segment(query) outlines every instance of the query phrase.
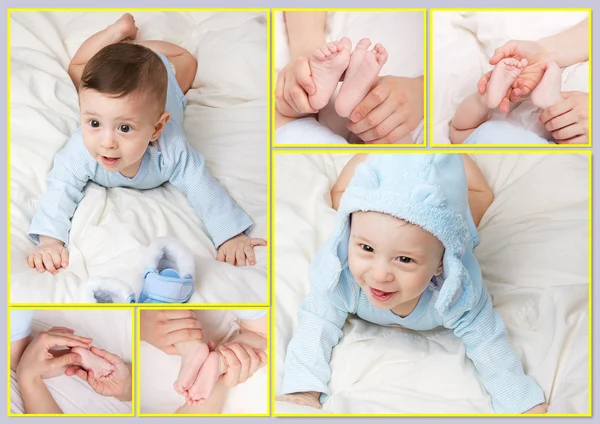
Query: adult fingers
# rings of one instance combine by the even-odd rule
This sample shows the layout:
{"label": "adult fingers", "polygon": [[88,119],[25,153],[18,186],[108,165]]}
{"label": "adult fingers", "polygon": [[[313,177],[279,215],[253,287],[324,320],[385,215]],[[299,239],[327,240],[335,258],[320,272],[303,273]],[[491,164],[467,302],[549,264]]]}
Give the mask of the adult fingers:
{"label": "adult fingers", "polygon": [[[398,127],[403,124],[406,118],[402,113],[393,113],[388,116],[383,118],[377,125],[372,128],[357,134],[365,143],[375,140],[382,140]],[[368,119],[373,114],[377,112],[380,108],[378,107],[368,115],[365,119]]]}
{"label": "adult fingers", "polygon": [[572,110],[560,115],[555,117],[549,120],[544,126],[547,131],[554,131],[560,129],[577,122],[577,116],[576,111]]}
{"label": "adult fingers", "polygon": [[554,140],[559,144],[587,144],[588,142],[588,136],[589,135],[585,134],[583,135],[577,136],[570,139],[560,140]]}
{"label": "adult fingers", "polygon": [[233,343],[226,346],[234,352],[241,366],[240,369],[238,383],[242,383],[246,381],[248,377],[250,362],[250,358],[247,351],[239,344]]}
{"label": "adult fingers", "polygon": [[285,75],[283,71],[277,75],[277,77],[275,91],[275,96],[276,100],[281,101],[283,98],[284,87],[284,83]]}
{"label": "adult fingers", "polygon": [[226,362],[227,366],[227,370],[224,376],[225,382],[230,387],[236,386],[239,382],[239,378],[241,369],[241,364],[236,355],[232,350],[223,345],[218,349],[223,356]]}
{"label": "adult fingers", "polygon": [[188,318],[170,319],[164,322],[163,326],[165,334],[184,329],[197,329],[201,330],[202,327],[199,321],[195,318]]}
{"label": "adult fingers", "polygon": [[92,353],[93,353],[100,357],[105,359],[109,362],[114,365],[123,362],[121,358],[117,355],[102,349],[92,346],[90,349]]}
{"label": "adult fingers", "polygon": [[492,71],[490,71],[485,74],[481,76],[477,84],[477,89],[480,94],[484,94],[487,88],[487,86],[491,77]]}
{"label": "adult fingers", "polygon": [[540,116],[540,121],[545,125],[548,121],[573,109],[573,103],[568,99],[559,102],[551,106],[542,112]]}
{"label": "adult fingers", "polygon": [[172,332],[167,334],[164,339],[165,343],[165,346],[172,346],[176,344],[181,342],[199,340],[197,341],[203,340],[204,336],[202,330],[194,328],[192,329],[183,329]]}
{"label": "adult fingers", "polygon": [[353,110],[350,115],[350,118],[352,122],[356,123],[360,121],[365,117],[375,108],[382,103],[388,98],[391,91],[376,85],[367,95]]}
{"label": "adult fingers", "polygon": [[[367,131],[372,130],[388,118],[392,116],[399,118],[400,113],[398,113],[396,106],[388,99],[373,109],[357,123],[350,122],[347,126],[348,129],[359,136]],[[371,137],[373,139],[379,137]]]}
{"label": "adult fingers", "polygon": [[564,140],[569,139],[585,134],[585,130],[582,125],[578,124],[573,124],[555,131],[551,133],[555,140]]}
{"label": "adult fingers", "polygon": [[49,332],[65,332],[74,334],[74,330],[66,327],[56,326],[51,328],[50,328]]}
{"label": "adult fingers", "polygon": [[494,51],[494,55],[488,60],[491,65],[495,65],[503,59],[507,57],[510,57],[514,55],[516,51],[517,43],[513,41],[510,41],[501,46]]}
{"label": "adult fingers", "polygon": [[295,66],[296,78],[300,86],[305,90],[308,95],[313,95],[316,90],[311,74],[308,58],[304,57],[300,57],[296,59]]}
{"label": "adult fingers", "polygon": [[412,130],[407,123],[405,123],[399,126],[398,126],[388,134],[384,137],[380,139],[376,139],[369,142],[364,143],[371,144],[393,144],[399,141],[408,134]]}

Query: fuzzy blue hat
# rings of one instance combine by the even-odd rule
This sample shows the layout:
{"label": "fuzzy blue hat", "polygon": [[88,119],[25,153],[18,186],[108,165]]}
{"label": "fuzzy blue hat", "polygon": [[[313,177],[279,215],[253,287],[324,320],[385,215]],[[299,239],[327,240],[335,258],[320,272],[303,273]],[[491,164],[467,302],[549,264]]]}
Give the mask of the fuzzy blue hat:
{"label": "fuzzy blue hat", "polygon": [[348,266],[348,249],[350,234],[350,214],[359,211],[373,211],[391,215],[421,227],[439,239],[445,248],[443,260],[442,287],[435,306],[439,314],[447,318],[458,317],[472,308],[479,297],[482,282],[479,267],[472,253],[473,241],[469,230],[468,191],[464,164],[460,154],[377,154],[368,156],[366,160],[357,167],[354,175],[342,197],[333,233],[315,257],[311,265],[311,280],[330,291],[337,285],[342,269]]}

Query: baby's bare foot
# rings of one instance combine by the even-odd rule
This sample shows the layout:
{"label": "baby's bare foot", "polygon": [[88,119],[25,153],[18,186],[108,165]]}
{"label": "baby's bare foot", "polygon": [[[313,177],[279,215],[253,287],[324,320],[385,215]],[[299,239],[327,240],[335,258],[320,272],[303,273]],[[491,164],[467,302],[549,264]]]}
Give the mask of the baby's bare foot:
{"label": "baby's bare foot", "polygon": [[486,97],[485,102],[487,107],[491,109],[497,108],[502,100],[506,95],[509,88],[527,65],[527,60],[523,59],[520,61],[513,58],[505,58],[498,63],[494,68],[486,89]]}
{"label": "baby's bare foot", "polygon": [[112,376],[116,370],[115,366],[106,360],[94,354],[88,349],[80,347],[73,347],[71,351],[81,356],[82,360],[80,365],[87,371],[92,370],[96,379],[102,381]]}
{"label": "baby's bare foot", "polygon": [[327,105],[339,82],[341,76],[348,66],[350,59],[351,41],[346,36],[339,41],[328,43],[320,49],[314,51],[309,60],[312,77],[316,88],[315,93],[309,97],[309,101],[312,108],[319,110],[323,108]]}
{"label": "baby's bare foot", "polygon": [[368,93],[379,74],[388,57],[386,50],[381,44],[376,44],[372,50],[367,50],[371,43],[369,39],[361,39],[357,45],[351,56],[349,65],[344,78],[344,81],[335,102],[335,109],[338,114],[343,117],[348,117],[354,108]]}
{"label": "baby's bare foot", "polygon": [[218,379],[221,374],[219,358],[219,353],[213,350],[208,356],[197,375],[197,376],[193,384],[188,391],[188,403],[197,402],[208,399],[211,394]]}
{"label": "baby's bare foot", "polygon": [[136,36],[137,36],[138,28],[135,23],[134,17],[130,13],[125,13],[113,24],[113,28],[115,29],[117,37],[119,41],[126,40],[135,40]]}
{"label": "baby's bare foot", "polygon": [[204,343],[199,343],[194,348],[182,355],[180,368],[177,380],[174,383],[174,387],[177,393],[183,396],[186,396],[187,392],[197,378],[199,371],[209,356],[209,347]]}
{"label": "baby's bare foot", "polygon": [[531,95],[531,102],[537,107],[541,109],[545,109],[557,103],[563,99],[560,94],[562,82],[561,70],[555,62],[550,62],[546,65],[546,69],[542,79],[538,85],[533,91]]}

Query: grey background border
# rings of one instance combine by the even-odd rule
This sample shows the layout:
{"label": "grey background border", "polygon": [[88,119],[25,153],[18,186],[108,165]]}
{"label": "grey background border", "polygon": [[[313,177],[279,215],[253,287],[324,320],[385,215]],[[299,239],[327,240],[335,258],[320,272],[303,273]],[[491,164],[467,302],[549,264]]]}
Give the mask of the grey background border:
{"label": "grey background border", "polygon": [[[100,3],[70,0],[36,1],[20,0],[2,1],[4,8],[4,30],[0,31],[0,42],[2,46],[0,77],[2,81],[7,82],[6,45],[6,36],[7,8],[40,8],[56,7],[70,8],[93,7],[120,8],[182,8],[207,7],[232,8],[236,7],[275,8],[385,8],[442,8],[446,7],[459,8],[479,7],[502,8],[548,8],[552,7],[589,8],[600,10],[600,3],[593,0],[574,0],[568,1],[546,0],[497,0],[484,2],[473,0],[459,0],[451,1],[437,0],[387,1],[377,0],[363,1],[355,0],[335,1],[331,0],[273,1],[216,0],[212,1],[182,1],[172,0],[168,2],[156,0],[105,0]],[[165,417],[155,418],[163,422],[176,422],[180,420],[202,419],[206,422],[236,422],[240,421],[265,422],[274,418],[264,417],[251,418],[233,417]],[[596,189],[600,183],[596,165],[597,161],[593,159],[593,221],[599,218]],[[6,164],[4,160],[0,177],[0,198],[6,199],[8,186]],[[19,422],[32,422],[40,419],[44,422],[64,422],[64,417],[18,417]],[[7,134],[7,103],[1,102],[0,134]],[[150,420],[154,418],[129,417],[123,418],[94,417],[95,422],[107,422],[141,420]],[[346,418],[286,418],[304,422],[340,421]],[[7,399],[6,368],[3,367],[3,378],[0,382],[0,399]],[[591,118],[596,132],[600,131],[600,122],[599,113],[593,105]],[[437,421],[441,420],[457,422],[465,418],[425,418],[415,418],[422,422]],[[7,340],[6,308],[0,326],[2,340]],[[0,256],[5,270],[7,266],[7,242],[2,247]],[[555,417],[552,421],[565,423],[586,418],[571,418]],[[8,299],[6,290],[0,292],[0,301],[7,309]],[[593,44],[593,57],[599,57],[600,42]],[[593,19],[592,34],[597,34],[599,24],[597,19]],[[3,207],[0,211],[3,222],[7,222],[7,208]],[[0,363],[6,364],[6,347],[0,349],[2,356]],[[598,254],[594,249],[593,254],[593,265],[600,265]],[[7,226],[3,225],[2,230],[3,240],[8,240]],[[8,420],[5,407],[0,414],[0,421]],[[600,143],[595,146],[591,149],[594,155],[600,154]],[[599,301],[598,289],[593,291],[593,304]],[[598,393],[594,389],[592,406],[598,403]],[[469,418],[470,423],[488,419],[482,417]],[[356,422],[367,422],[372,418],[352,418]],[[513,418],[496,418],[494,422],[507,422]],[[599,318],[594,315],[593,328],[598,328]],[[593,80],[599,73],[597,66],[593,68]],[[2,83],[3,99],[7,91],[6,83]],[[593,239],[596,240],[597,230],[593,228]],[[382,420],[397,420],[394,418],[378,418]],[[595,98],[595,91],[592,85],[591,92]],[[593,377],[593,387],[597,380]],[[7,151],[4,144],[3,152]],[[529,417],[534,420],[540,418]],[[597,279],[593,278],[592,283]]]}

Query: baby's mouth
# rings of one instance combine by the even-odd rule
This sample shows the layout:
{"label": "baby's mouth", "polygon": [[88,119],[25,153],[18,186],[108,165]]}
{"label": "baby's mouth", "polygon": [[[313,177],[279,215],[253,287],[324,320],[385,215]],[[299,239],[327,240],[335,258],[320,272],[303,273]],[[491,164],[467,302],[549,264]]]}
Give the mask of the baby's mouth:
{"label": "baby's mouth", "polygon": [[380,290],[370,287],[371,294],[374,299],[384,302],[388,300],[392,297],[393,297],[396,292],[388,292]]}
{"label": "baby's mouth", "polygon": [[120,159],[121,158],[116,158],[104,156],[101,156],[101,159],[104,165],[109,166],[114,166]]}

